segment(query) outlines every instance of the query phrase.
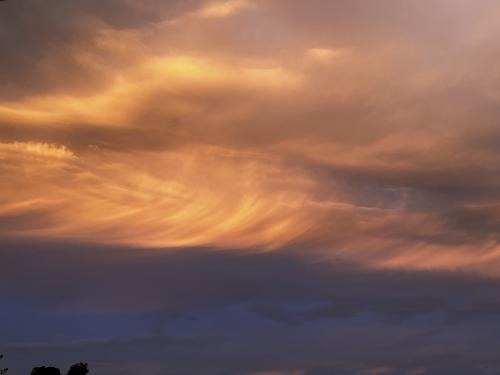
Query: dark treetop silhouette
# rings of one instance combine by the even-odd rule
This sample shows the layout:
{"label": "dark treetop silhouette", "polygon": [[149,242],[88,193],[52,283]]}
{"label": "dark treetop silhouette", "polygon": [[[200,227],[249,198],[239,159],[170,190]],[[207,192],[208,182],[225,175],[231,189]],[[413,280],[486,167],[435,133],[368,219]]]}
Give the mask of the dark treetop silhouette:
{"label": "dark treetop silhouette", "polygon": [[67,374],[68,375],[84,375],[88,373],[89,372],[88,367],[88,365],[89,364],[80,362],[71,366]]}
{"label": "dark treetop silhouette", "polygon": [[61,375],[60,371],[58,368],[52,367],[47,367],[43,366],[41,367],[36,367],[31,371],[31,375]]}
{"label": "dark treetop silhouette", "polygon": [[[0,367],[0,375],[6,374],[8,370],[8,368],[1,369]],[[0,354],[0,359],[4,358],[2,357],[4,356]],[[3,0],[0,0],[1,1]]]}
{"label": "dark treetop silhouette", "polygon": [[[53,367],[47,367],[43,366],[41,367],[36,367],[31,371],[31,375],[61,375],[60,369]],[[87,363],[80,362],[71,366],[67,374],[68,375],[85,375],[89,372]]]}

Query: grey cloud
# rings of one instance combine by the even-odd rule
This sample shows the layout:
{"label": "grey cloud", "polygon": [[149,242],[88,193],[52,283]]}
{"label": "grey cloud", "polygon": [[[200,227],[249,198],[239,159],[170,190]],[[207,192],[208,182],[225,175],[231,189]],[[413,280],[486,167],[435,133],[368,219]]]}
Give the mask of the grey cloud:
{"label": "grey cloud", "polygon": [[[461,273],[371,270],[344,262],[318,262],[294,250],[285,250],[269,254],[252,254],[236,250],[232,253],[213,250],[195,250],[169,251],[109,248],[93,248],[77,244],[23,245],[12,243],[2,245],[2,293],[13,298],[24,298],[42,306],[47,305],[60,308],[79,308],[100,311],[164,311],[170,313],[184,313],[196,308],[212,306],[246,304],[256,312],[287,323],[287,314],[291,320],[305,321],[331,317],[352,317],[365,313],[369,313],[406,318],[433,313],[448,315],[498,315],[500,302],[496,295],[498,281]],[[463,290],[470,292],[470,298],[464,300]]]}
{"label": "grey cloud", "polygon": [[83,52],[93,55],[94,60],[103,67],[123,64],[132,57],[120,56],[121,62],[111,53],[104,48],[100,48],[95,45],[95,40],[102,29],[127,30],[141,29],[150,23],[172,18],[196,6],[199,1],[179,0],[165,2],[149,1],[138,3],[124,0],[96,1],[71,0],[63,2],[52,0],[45,1],[35,0],[20,0],[3,2],[0,8],[0,43],[3,52],[2,56],[3,68],[0,73],[2,84],[0,98],[10,100],[38,94],[64,92],[70,89],[89,93],[109,81],[109,73],[97,66],[85,63],[77,54]]}
{"label": "grey cloud", "polygon": [[144,374],[177,374],[190,375],[202,372],[215,375],[246,374],[269,371],[288,372],[301,369],[307,374],[369,374],[372,370],[385,368],[393,375],[409,374],[418,369],[425,375],[486,374],[499,368],[494,349],[499,340],[493,335],[485,335],[483,331],[496,322],[476,322],[461,325],[459,332],[456,326],[442,327],[424,327],[418,324],[396,325],[347,320],[341,325],[318,324],[305,331],[299,326],[283,330],[276,326],[267,326],[263,323],[253,324],[246,330],[233,334],[228,330],[229,323],[215,323],[211,328],[219,334],[205,335],[199,334],[195,337],[149,336],[118,339],[89,340],[51,344],[37,343],[0,346],[16,369],[30,368],[26,362],[49,361],[53,363],[68,364],[76,358],[87,357],[96,372],[111,374],[140,372]]}
{"label": "grey cloud", "polygon": [[[139,317],[143,314],[164,326],[156,335],[76,341],[56,336],[47,341],[7,341],[5,334],[0,347],[15,368],[28,368],[33,363],[52,363],[61,366],[84,358],[92,363],[95,370],[107,374],[140,372],[144,374],[196,374],[202,371],[212,375],[248,374],[252,372],[306,370],[306,374],[363,374],[372,369],[390,366],[394,374],[401,375],[422,367],[425,375],[486,374],[488,369],[500,366],[494,354],[497,338],[486,333],[499,324],[500,302],[498,295],[499,280],[458,272],[441,272],[372,270],[342,261],[322,261],[300,249],[282,249],[276,252],[256,254],[250,251],[206,249],[178,249],[152,250],[94,246],[73,243],[21,242],[4,239],[1,246],[0,299],[4,301],[23,301],[31,306],[29,315],[3,312],[2,321],[8,327],[22,326],[28,328],[36,323],[33,314],[113,314],[132,313]],[[86,321],[74,318],[80,324],[100,325],[91,315]]]}

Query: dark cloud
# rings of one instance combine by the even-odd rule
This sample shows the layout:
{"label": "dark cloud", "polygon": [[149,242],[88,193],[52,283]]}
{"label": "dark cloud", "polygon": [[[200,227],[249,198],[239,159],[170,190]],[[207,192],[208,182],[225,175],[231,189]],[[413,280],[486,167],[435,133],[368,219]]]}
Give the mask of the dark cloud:
{"label": "dark cloud", "polygon": [[[248,303],[253,310],[277,320],[287,321],[286,315],[299,322],[324,318],[353,317],[367,313],[394,316],[404,319],[426,314],[441,313],[445,315],[474,314],[499,314],[495,306],[500,304],[495,292],[498,285],[497,280],[461,273],[426,272],[420,271],[372,270],[342,261],[318,261],[292,249],[265,254],[253,254],[248,252],[186,249],[165,251],[113,248],[94,248],[77,244],[25,245],[2,244],[2,260],[4,267],[2,275],[3,293],[11,298],[26,298],[38,304],[62,308],[78,307],[98,311],[164,311],[175,315],[199,307]],[[465,289],[469,295],[468,299],[463,296]]]}
{"label": "dark cloud", "polygon": [[286,373],[301,370],[306,374],[365,374],[384,368],[391,374],[411,374],[417,371],[424,374],[486,373],[500,366],[495,354],[498,338],[491,332],[499,323],[498,280],[462,273],[383,271],[366,269],[350,264],[312,261],[303,255],[285,250],[271,254],[254,254],[246,252],[222,252],[206,249],[156,251],[82,246],[77,244],[11,244],[2,246],[1,296],[3,301],[27,301],[26,313],[10,304],[11,314],[5,311],[1,315],[6,327],[25,327],[27,338],[18,343],[6,329],[0,348],[17,369],[28,367],[30,363],[53,363],[62,366],[83,358],[90,361],[92,370],[112,374],[142,370],[143,374],[194,374],[204,371],[209,374],[245,374],[276,371]]}
{"label": "dark cloud", "polygon": [[113,0],[105,2],[72,0],[62,3],[58,1],[22,0],[5,2],[0,11],[0,45],[2,49],[3,68],[0,73],[2,84],[0,96],[3,100],[13,100],[31,95],[77,91],[81,93],[91,93],[97,88],[109,83],[109,73],[106,68],[121,66],[132,57],[123,55],[118,57],[105,47],[98,45],[97,40],[103,30],[125,31],[139,29],[151,23],[175,16],[195,6],[200,2],[179,0],[167,2],[145,1],[140,4],[122,0]]}

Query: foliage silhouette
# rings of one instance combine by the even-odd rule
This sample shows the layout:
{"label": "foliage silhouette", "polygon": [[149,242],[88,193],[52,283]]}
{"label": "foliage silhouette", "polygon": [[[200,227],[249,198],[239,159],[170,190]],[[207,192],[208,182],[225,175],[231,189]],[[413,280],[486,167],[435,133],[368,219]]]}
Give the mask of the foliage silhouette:
{"label": "foliage silhouette", "polygon": [[54,367],[47,367],[43,366],[41,367],[36,367],[31,371],[31,375],[61,375],[61,373],[59,369]]}
{"label": "foliage silhouette", "polygon": [[88,365],[89,364],[80,362],[71,366],[67,374],[68,375],[84,375],[88,373],[89,372],[88,367]]}
{"label": "foliage silhouette", "polygon": [[[0,375],[3,375],[7,373],[8,369],[9,368],[3,368],[5,369],[0,369]],[[0,359],[3,359],[3,355],[0,354]]]}
{"label": "foliage silhouette", "polygon": [[[31,370],[31,375],[61,375],[59,368],[42,366],[40,367],[34,367],[32,371]],[[85,375],[89,372],[88,368],[88,364],[80,362],[72,365],[68,371],[66,375]],[[5,373],[0,373],[0,375],[3,374]]]}

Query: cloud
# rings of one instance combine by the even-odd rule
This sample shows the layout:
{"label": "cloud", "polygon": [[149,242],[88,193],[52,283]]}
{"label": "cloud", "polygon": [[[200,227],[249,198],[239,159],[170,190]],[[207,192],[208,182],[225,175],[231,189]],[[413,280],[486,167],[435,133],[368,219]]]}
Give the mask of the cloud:
{"label": "cloud", "polygon": [[270,371],[260,372],[248,374],[249,375],[303,375],[304,373],[304,371],[299,370],[297,371]]}
{"label": "cloud", "polygon": [[112,83],[93,95],[86,95],[69,93],[61,95],[43,95],[13,102],[0,102],[0,121],[7,123],[11,122],[22,125],[35,126],[70,127],[73,122],[82,122],[96,126],[123,126],[135,119],[134,110],[156,97],[172,102],[162,110],[156,107],[155,112],[161,117],[188,116],[199,111],[197,103],[183,97],[194,91],[206,91],[212,89],[219,91],[234,90],[241,91],[268,90],[272,93],[284,90],[293,90],[299,83],[299,78],[278,66],[236,66],[225,63],[186,56],[167,56],[147,59],[138,66],[116,75]]}
{"label": "cloud", "polygon": [[[14,367],[20,369],[39,362],[69,363],[85,356],[92,364],[95,371],[132,372],[141,367],[148,374],[167,368],[173,372],[195,373],[206,366],[208,373],[292,372],[302,368],[305,374],[324,374],[329,373],[362,374],[382,368],[391,368],[398,375],[424,368],[426,374],[451,374],[460,368],[465,372],[488,373],[480,365],[498,368],[493,349],[498,341],[492,336],[485,340],[484,329],[498,325],[498,280],[461,273],[390,271],[376,271],[345,263],[312,261],[310,257],[296,250],[256,254],[249,252],[226,252],[204,249],[165,251],[88,246],[75,243],[2,243],[1,254],[3,268],[0,291],[5,308],[0,314],[4,325],[0,347]],[[280,316],[266,314],[272,309],[282,312]],[[464,289],[473,297],[463,298]],[[196,355],[197,361],[187,361]]]}
{"label": "cloud", "polygon": [[[495,318],[499,313],[500,304],[495,293],[499,281],[495,278],[484,278],[474,274],[459,272],[377,270],[359,266],[355,262],[321,261],[293,248],[284,249],[278,252],[256,253],[249,251],[218,251],[214,249],[172,249],[165,251],[84,245],[72,242],[44,243],[9,241],[2,246],[1,251],[4,267],[1,292],[9,299],[29,301],[37,305],[70,311],[132,312],[161,312],[171,316],[196,314],[223,306],[241,306],[252,313],[284,324],[301,325],[316,321],[361,318],[367,314],[395,323],[433,315],[436,322],[457,323],[488,316]],[[462,296],[465,288],[475,295],[465,301]],[[17,271],[22,265],[26,271],[22,274]]]}
{"label": "cloud", "polygon": [[[500,368],[492,351],[498,340],[483,334],[498,324],[499,224],[498,81],[498,3],[486,0],[480,6],[469,0],[395,1],[220,1],[73,1],[57,4],[53,1],[22,0],[3,2],[0,13],[0,39],[5,69],[0,72],[0,241],[2,245],[2,293],[9,301],[7,346],[20,356],[48,346],[46,354],[64,351],[68,361],[78,349],[97,357],[92,348],[98,334],[72,333],[70,327],[97,325],[103,333],[101,369],[109,374],[119,358],[138,350],[146,373],[157,374],[169,367],[160,355],[174,362],[171,373],[185,373],[250,374],[303,371],[303,375],[344,374],[483,374]],[[16,321],[33,310],[46,323],[35,326],[36,320]],[[39,333],[14,334],[9,327],[28,327]],[[120,371],[137,372],[132,358]],[[49,327],[66,335],[57,343]],[[123,329],[126,337],[119,337],[111,322]],[[185,360],[199,354],[200,363]],[[154,348],[175,348],[158,354]]]}
{"label": "cloud", "polygon": [[5,159],[12,157],[23,157],[64,159],[72,159],[76,156],[65,147],[51,144],[43,143],[29,142],[25,143],[21,142],[17,142],[13,143],[0,143],[0,158]]}
{"label": "cloud", "polygon": [[[325,77],[325,67],[316,68],[265,59],[251,60],[241,57],[177,55],[146,56],[115,74],[114,82],[90,94],[46,94],[2,103],[4,144],[11,149],[16,144],[59,144],[78,158],[45,165],[33,159],[19,159],[12,152],[5,156],[11,178],[2,191],[11,198],[6,207],[24,207],[18,212],[7,211],[5,235],[78,238],[96,242],[160,247],[183,246],[259,247],[268,250],[296,240],[306,248],[320,248],[326,253],[378,267],[465,268],[496,274],[497,248],[493,226],[478,237],[476,228],[457,230],[456,213],[478,205],[490,205],[496,198],[495,151],[478,151],[478,136],[468,140],[469,129],[464,119],[471,113],[464,113],[451,137],[434,122],[420,126],[426,118],[438,118],[464,89],[453,86],[454,78],[438,70],[447,89],[443,90],[432,80],[423,83],[406,74],[416,66],[403,64],[399,51],[377,57],[355,49],[332,64],[333,70]],[[433,95],[443,107],[414,104],[424,93]],[[373,95],[384,91],[381,83],[383,78],[401,95]],[[472,114],[489,108],[489,104],[472,102]],[[14,228],[20,217],[31,223],[19,232]],[[322,82],[330,88],[326,93],[315,88]],[[366,61],[375,62],[373,70],[366,72]],[[468,80],[470,87],[481,87],[480,81]],[[45,181],[41,189],[33,175]],[[48,218],[37,224],[41,211]],[[202,172],[210,165],[210,178]],[[27,220],[32,203],[33,219]],[[479,132],[491,132],[486,124]],[[474,157],[464,150],[473,147]],[[23,171],[34,173],[29,179]],[[401,67],[389,73],[391,66]],[[175,165],[184,165],[182,172]]]}
{"label": "cloud", "polygon": [[306,51],[306,59],[313,62],[320,63],[327,63],[338,57],[342,55],[342,53],[343,52],[334,50],[327,48],[311,48]]}
{"label": "cloud", "polygon": [[224,0],[222,1],[214,1],[206,3],[202,8],[195,13],[195,14],[203,18],[222,18],[234,15],[235,14],[244,10],[251,9],[256,5],[247,0]]}
{"label": "cloud", "polygon": [[[30,236],[45,238],[55,236],[110,243],[133,243],[147,247],[183,246],[216,244],[220,246],[259,246],[263,249],[276,247],[305,232],[304,218],[289,215],[300,206],[303,199],[302,193],[280,188],[281,180],[274,182],[267,176],[281,173],[272,159],[268,159],[268,167],[264,168],[265,159],[259,162],[260,156],[216,148],[192,148],[152,155],[146,151],[125,162],[123,153],[105,154],[112,159],[103,165],[100,161],[101,150],[89,149],[84,156],[75,157],[66,148],[28,143],[23,146],[29,157],[19,158],[19,144],[4,144],[2,148],[12,152],[3,154],[2,172],[11,176],[8,184],[2,185],[2,194],[10,197],[0,209],[5,214],[16,215],[34,213],[32,221],[38,220],[37,210],[42,209],[54,220],[50,227],[32,229]],[[239,179],[238,185],[227,186],[223,197],[212,186]],[[150,161],[152,169],[146,172],[142,166],[142,157]],[[273,191],[273,199],[263,202],[263,195]],[[4,235],[19,235],[18,231],[6,229]],[[44,180],[43,186],[32,184],[35,177],[39,183]],[[65,183],[56,184],[61,178]],[[124,230],[128,232],[127,236],[122,235]]]}

